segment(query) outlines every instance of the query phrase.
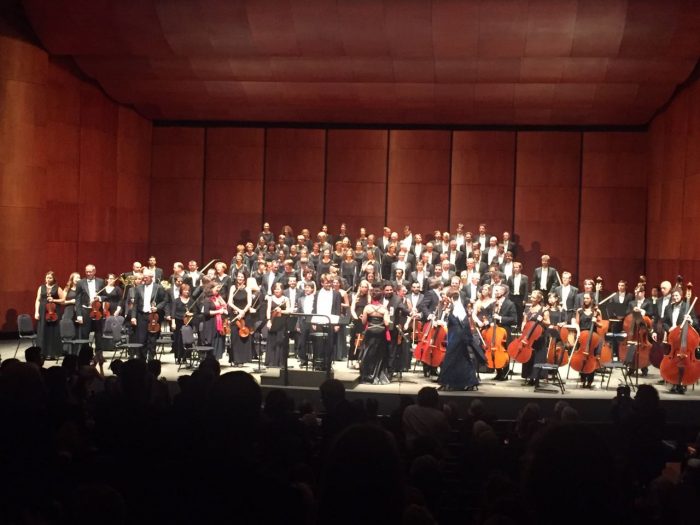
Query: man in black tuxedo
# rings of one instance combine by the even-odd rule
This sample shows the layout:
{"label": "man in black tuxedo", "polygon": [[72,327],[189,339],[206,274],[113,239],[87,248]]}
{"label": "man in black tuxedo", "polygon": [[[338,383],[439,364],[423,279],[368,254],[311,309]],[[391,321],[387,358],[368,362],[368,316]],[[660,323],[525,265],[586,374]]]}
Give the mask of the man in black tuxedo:
{"label": "man in black tuxedo", "polygon": [[273,285],[279,282],[281,278],[277,271],[278,270],[278,266],[276,261],[268,261],[266,264],[266,269],[265,273],[262,277],[260,284],[261,292],[264,296],[268,296],[272,295]]}
{"label": "man in black tuxedo", "polygon": [[415,281],[411,283],[411,288],[410,292],[407,296],[407,300],[408,300],[411,306],[410,315],[419,315],[418,308],[419,304],[422,302],[424,295],[421,291],[420,284]]}
{"label": "man in black tuxedo", "polygon": [[478,299],[478,295],[480,287],[480,275],[477,273],[471,273],[470,279],[468,283],[464,284],[460,292],[460,297],[465,306],[470,303],[474,303]]}
{"label": "man in black tuxedo", "polygon": [[[314,300],[313,313],[328,316],[340,316],[342,299],[341,294],[337,291],[332,289],[332,279],[328,274],[324,274],[321,278],[321,288],[315,295]],[[319,351],[323,359],[323,369],[328,370],[331,365],[332,348],[335,348],[335,340],[340,326],[334,326],[327,337],[327,341]],[[328,321],[324,318],[319,322],[324,323]]]}
{"label": "man in black tuxedo", "polygon": [[102,322],[90,319],[91,305],[92,301],[97,297],[104,287],[104,280],[100,278],[95,277],[96,269],[94,265],[88,264],[85,268],[85,278],[79,280],[76,286],[76,294],[75,303],[76,321],[80,325],[79,334],[79,338],[88,340],[90,332],[95,332],[95,340],[96,350],[101,350]]}
{"label": "man in black tuxedo", "polygon": [[434,244],[430,241],[426,246],[425,254],[427,255],[427,261],[430,265],[434,266],[438,263],[439,259],[439,254],[434,248]]}
{"label": "man in black tuxedo", "polygon": [[378,248],[385,254],[388,248],[391,243],[391,230],[387,225],[383,229],[383,236],[380,238]]}
{"label": "man in black tuxedo", "polygon": [[157,261],[155,256],[151,255],[148,260],[148,268],[154,272],[154,278],[156,282],[160,283],[163,279],[163,269],[158,267],[157,266]]}
{"label": "man in black tuxedo", "polygon": [[[296,349],[296,353],[299,360],[300,367],[305,367],[308,363],[308,358],[307,343],[311,329],[310,318],[300,318],[296,325],[298,347]],[[304,283],[303,288],[303,293],[298,296],[295,311],[301,313],[308,315],[312,314],[314,309],[316,288],[315,281],[309,280]]]}
{"label": "man in black tuxedo", "polygon": [[487,232],[485,223],[481,223],[478,227],[478,235],[475,240],[476,244],[480,245],[481,250],[484,251],[488,245],[489,235]]}
{"label": "man in black tuxedo", "polygon": [[517,319],[518,324],[522,323],[522,319],[524,308],[524,303],[528,293],[528,277],[522,273],[522,263],[516,261],[513,264],[513,272],[510,278],[507,279],[507,283],[510,291],[509,297],[516,307]]}
{"label": "man in black tuxedo", "polygon": [[571,285],[571,273],[567,271],[563,271],[561,276],[562,282],[561,284],[553,288],[553,292],[557,294],[560,299],[560,303],[566,314],[565,322],[569,324],[574,314],[576,307],[576,299],[579,291],[575,286]]}
{"label": "man in black tuxedo", "polygon": [[546,297],[557,281],[556,273],[556,269],[550,266],[550,259],[549,255],[545,254],[541,258],[541,266],[534,269],[534,271],[531,283],[531,290],[540,290],[543,294]]}
{"label": "man in black tuxedo", "polygon": [[447,257],[450,262],[450,264],[454,266],[455,273],[459,274],[466,269],[466,256],[463,252],[458,250],[457,241],[452,239],[449,243],[449,249],[447,253]]}
{"label": "man in black tuxedo", "polygon": [[501,263],[499,267],[500,271],[504,274],[507,280],[513,273],[513,256],[511,252],[507,251],[504,254],[504,258],[503,263]]}
{"label": "man in black tuxedo", "polygon": [[191,287],[195,288],[200,285],[201,277],[201,273],[198,269],[197,261],[191,259],[188,263],[188,269],[185,273]]}
{"label": "man in black tuxedo", "polygon": [[427,289],[428,272],[424,270],[424,262],[420,259],[416,264],[416,271],[411,273],[409,279],[412,284],[417,284],[420,291],[422,292]]}
{"label": "man in black tuxedo", "polygon": [[670,281],[664,281],[659,285],[660,294],[661,294],[657,301],[656,308],[654,315],[654,320],[656,321],[663,320],[665,312],[667,308],[671,303],[671,291],[672,289]]}
{"label": "man in black tuxedo", "polygon": [[423,323],[427,322],[434,313],[440,302],[440,296],[441,280],[436,277],[431,277],[428,282],[428,290],[425,291],[423,299],[418,306],[418,309],[421,314]]}
{"label": "man in black tuxedo", "polygon": [[517,246],[513,240],[512,240],[510,232],[504,230],[502,240],[502,244],[505,252],[510,251],[514,259],[517,257]]}
{"label": "man in black tuxedo", "polygon": [[152,333],[148,331],[149,315],[154,312],[158,313],[160,319],[164,318],[168,301],[167,294],[164,288],[158,283],[154,281],[154,273],[149,269],[143,270],[143,283],[135,288],[134,301],[132,308],[131,324],[136,327],[136,342],[144,345],[140,350],[139,358],[150,360],[155,356],[156,341],[160,333],[160,328],[157,333]]}
{"label": "man in black tuxedo", "polygon": [[[627,291],[627,284],[625,280],[619,280],[617,287],[617,291],[607,303],[607,309],[608,318],[612,320],[615,319],[619,320],[623,319],[627,312],[627,305],[634,300],[633,294]],[[622,332],[621,325],[611,327],[612,330],[616,332]]]}
{"label": "man in black tuxedo", "polygon": [[421,253],[427,249],[423,243],[422,235],[418,233],[413,236],[414,241],[410,249],[410,251],[413,255],[416,261],[420,260]]}

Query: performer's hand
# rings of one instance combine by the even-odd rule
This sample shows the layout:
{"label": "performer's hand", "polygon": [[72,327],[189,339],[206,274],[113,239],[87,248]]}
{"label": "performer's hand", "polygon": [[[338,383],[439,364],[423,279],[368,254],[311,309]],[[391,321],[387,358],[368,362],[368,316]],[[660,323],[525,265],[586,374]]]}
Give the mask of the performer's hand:
{"label": "performer's hand", "polygon": [[658,342],[658,338],[657,333],[653,332],[655,333],[652,333],[652,338],[654,342]]}
{"label": "performer's hand", "polygon": [[136,318],[132,318],[131,320],[131,324],[134,326],[138,325],[137,324],[137,322]]}
{"label": "performer's hand", "polygon": [[157,312],[157,308],[152,306],[150,310],[152,312],[150,313],[154,313]]}
{"label": "performer's hand", "polygon": [[40,319],[40,315],[39,313],[35,313],[34,318],[36,319],[34,320],[38,320]]}
{"label": "performer's hand", "polygon": [[543,316],[542,315],[538,315],[537,317],[537,321],[540,322],[543,320]]}
{"label": "performer's hand", "polygon": [[76,321],[79,324],[83,324],[83,317],[81,316],[77,316]]}

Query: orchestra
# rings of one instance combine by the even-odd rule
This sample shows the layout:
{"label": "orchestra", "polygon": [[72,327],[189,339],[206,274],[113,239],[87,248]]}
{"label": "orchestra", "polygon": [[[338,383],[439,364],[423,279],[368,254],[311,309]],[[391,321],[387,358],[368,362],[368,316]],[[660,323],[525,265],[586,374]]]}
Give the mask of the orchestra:
{"label": "orchestra", "polygon": [[[456,384],[474,390],[478,384],[471,374],[494,373],[497,381],[515,381],[514,369],[519,363],[522,385],[537,388],[550,377],[551,369],[541,365],[554,362],[579,372],[580,387],[594,389],[594,378],[613,362],[624,363],[627,376],[646,376],[653,365],[674,393],[682,394],[700,375],[692,343],[698,339],[691,283],[664,281],[650,288],[643,275],[631,293],[625,280],[618,280],[615,293],[606,293],[602,276],[582,277],[580,290],[570,270],[552,267],[550,254],[541,254],[539,267],[526,271],[518,257],[517,237],[506,231],[500,237],[488,233],[487,224],[480,224],[475,234],[459,224],[454,234],[437,230],[425,236],[405,226],[400,233],[385,226],[379,239],[364,229],[352,240],[344,224],[335,236],[325,224],[314,238],[306,228],[297,235],[286,224],[276,238],[267,222],[256,238],[237,245],[229,264],[217,258],[200,269],[197,261],[174,262],[171,276],[164,273],[151,255],[146,266],[135,260],[130,271],[98,277],[94,264],[86,264],[84,278],[74,271],[63,288],[51,270],[37,290],[34,316],[45,359],[55,359],[75,349],[61,342],[58,320],[71,320],[79,337],[94,344],[97,365],[104,362],[102,334],[107,317],[124,315],[127,341],[143,345],[135,357],[152,359],[160,332],[171,333],[175,364],[188,364],[180,330],[190,323],[201,345],[213,347],[212,357],[218,360],[228,353],[228,363],[239,368],[257,361],[273,368],[287,368],[291,348],[301,368],[329,370],[335,362],[348,360],[348,368],[361,371],[361,380],[383,385],[412,370],[421,369],[426,380],[456,376]],[[452,348],[448,326],[464,333],[461,345],[484,360],[450,358],[443,364],[446,348]],[[444,366],[469,366],[468,376],[448,370]],[[325,323],[324,340],[311,336]],[[368,318],[377,322],[368,341]]]}

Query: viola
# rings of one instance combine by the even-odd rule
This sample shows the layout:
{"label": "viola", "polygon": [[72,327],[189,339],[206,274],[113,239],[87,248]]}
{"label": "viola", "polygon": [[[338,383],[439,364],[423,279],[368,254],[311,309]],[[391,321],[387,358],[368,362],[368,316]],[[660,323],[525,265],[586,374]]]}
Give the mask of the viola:
{"label": "viola", "polygon": [[238,334],[240,338],[245,338],[249,337],[250,333],[250,329],[246,326],[245,319],[243,318],[239,318],[241,319],[236,320],[236,325],[238,329]]}
{"label": "viola", "polygon": [[535,318],[542,314],[538,312],[529,319],[523,328],[521,337],[512,341],[508,346],[507,351],[510,357],[519,363],[527,363],[532,357],[533,350],[532,346],[542,335],[544,330],[542,325]]}
{"label": "viola", "polygon": [[103,316],[102,311],[102,304],[98,297],[96,296],[91,303],[91,310],[89,315],[91,319],[96,320],[101,320]]}
{"label": "viola", "polygon": [[[148,325],[147,329],[149,333],[160,333],[160,318],[158,313],[155,311],[150,313],[149,314],[148,321]],[[154,304],[151,306],[155,306],[155,302]]]}
{"label": "viola", "polygon": [[111,315],[111,306],[110,302],[105,301],[102,305],[103,317],[106,319],[110,317]]}

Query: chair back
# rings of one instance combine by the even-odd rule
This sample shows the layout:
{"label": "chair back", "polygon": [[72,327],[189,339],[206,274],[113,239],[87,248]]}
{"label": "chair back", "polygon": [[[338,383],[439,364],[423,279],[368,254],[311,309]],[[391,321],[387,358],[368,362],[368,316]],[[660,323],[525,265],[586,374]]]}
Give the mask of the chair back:
{"label": "chair back", "polygon": [[75,339],[76,335],[75,325],[71,319],[61,319],[59,323],[59,328],[60,336],[62,340],[67,341]]}
{"label": "chair back", "polygon": [[181,330],[181,334],[183,345],[189,347],[194,345],[194,336],[193,331],[191,326],[187,325],[186,326],[182,326]]}
{"label": "chair back", "polygon": [[17,319],[19,336],[21,338],[31,337],[35,335],[33,321],[30,315],[26,314],[20,314]]}

